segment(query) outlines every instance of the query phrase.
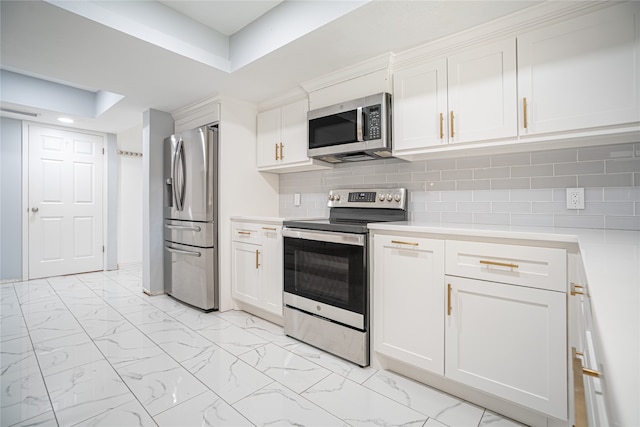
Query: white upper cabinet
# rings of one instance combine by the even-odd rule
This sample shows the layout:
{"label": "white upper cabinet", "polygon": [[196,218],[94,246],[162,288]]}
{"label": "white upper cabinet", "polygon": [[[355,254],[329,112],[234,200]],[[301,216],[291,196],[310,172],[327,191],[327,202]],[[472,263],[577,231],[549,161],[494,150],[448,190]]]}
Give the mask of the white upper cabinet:
{"label": "white upper cabinet", "polygon": [[521,111],[519,128],[521,135],[534,135],[640,122],[640,2],[629,2],[518,36],[518,88]]}
{"label": "white upper cabinet", "polygon": [[459,53],[444,59],[417,65],[397,71],[394,76],[394,152],[401,153],[412,150],[449,144],[508,138],[515,138],[517,134],[516,57],[515,39],[509,39]]}
{"label": "white upper cabinet", "polygon": [[449,142],[455,143],[517,137],[516,56],[516,47],[514,38],[486,45],[448,57],[448,76]]}
{"label": "white upper cabinet", "polygon": [[402,151],[425,147],[436,146],[448,143],[447,92],[446,59],[422,64],[398,71],[393,75],[393,99],[394,109],[393,113],[394,151]]}
{"label": "white upper cabinet", "polygon": [[266,111],[258,114],[257,125],[257,162],[258,170],[281,173],[324,168],[331,168],[327,163],[307,158],[307,119],[308,103],[306,99],[282,107]]}

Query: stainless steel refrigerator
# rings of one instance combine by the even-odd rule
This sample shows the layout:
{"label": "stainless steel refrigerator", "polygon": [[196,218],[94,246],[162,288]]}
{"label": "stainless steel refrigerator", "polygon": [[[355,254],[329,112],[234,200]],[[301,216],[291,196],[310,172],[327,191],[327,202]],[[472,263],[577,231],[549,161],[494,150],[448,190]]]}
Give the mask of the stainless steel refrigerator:
{"label": "stainless steel refrigerator", "polygon": [[219,142],[217,125],[208,125],[170,136],[164,140],[164,264],[165,292],[177,299],[206,311],[219,309],[218,258],[218,146]]}

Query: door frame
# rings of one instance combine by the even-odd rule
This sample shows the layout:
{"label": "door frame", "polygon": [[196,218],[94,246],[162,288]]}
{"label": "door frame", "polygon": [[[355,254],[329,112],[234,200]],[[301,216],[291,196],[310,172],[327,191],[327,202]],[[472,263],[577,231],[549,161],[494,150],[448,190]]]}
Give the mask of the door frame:
{"label": "door frame", "polygon": [[77,133],[82,133],[101,137],[103,141],[102,206],[102,224],[103,244],[104,248],[103,255],[103,267],[102,271],[105,271],[107,265],[108,223],[107,219],[108,211],[108,185],[108,157],[106,154],[108,137],[106,133],[81,129],[72,128],[43,123],[28,121],[22,121],[22,220],[21,224],[22,230],[22,281],[29,280],[29,228],[28,230],[29,219],[29,127],[34,126]]}

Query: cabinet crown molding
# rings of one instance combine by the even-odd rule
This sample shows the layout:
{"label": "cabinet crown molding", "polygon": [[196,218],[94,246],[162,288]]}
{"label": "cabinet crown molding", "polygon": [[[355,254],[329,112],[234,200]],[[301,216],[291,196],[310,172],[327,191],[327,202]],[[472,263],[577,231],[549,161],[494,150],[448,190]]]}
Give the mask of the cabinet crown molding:
{"label": "cabinet crown molding", "polygon": [[393,63],[394,53],[389,52],[367,60],[322,76],[321,77],[305,81],[300,84],[305,91],[309,93],[347,81],[368,74],[385,69],[389,69]]}

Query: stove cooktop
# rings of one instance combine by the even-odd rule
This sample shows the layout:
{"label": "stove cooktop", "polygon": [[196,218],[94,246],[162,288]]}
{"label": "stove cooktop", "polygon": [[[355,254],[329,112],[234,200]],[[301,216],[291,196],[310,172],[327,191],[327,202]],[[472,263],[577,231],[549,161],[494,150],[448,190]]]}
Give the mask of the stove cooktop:
{"label": "stove cooktop", "polygon": [[321,231],[367,234],[368,230],[366,224],[376,222],[403,221],[407,219],[407,193],[405,188],[398,188],[394,189],[347,189],[333,190],[329,192],[327,205],[330,209],[329,219],[314,219],[284,220],[284,227]]}

